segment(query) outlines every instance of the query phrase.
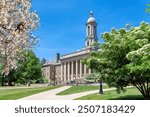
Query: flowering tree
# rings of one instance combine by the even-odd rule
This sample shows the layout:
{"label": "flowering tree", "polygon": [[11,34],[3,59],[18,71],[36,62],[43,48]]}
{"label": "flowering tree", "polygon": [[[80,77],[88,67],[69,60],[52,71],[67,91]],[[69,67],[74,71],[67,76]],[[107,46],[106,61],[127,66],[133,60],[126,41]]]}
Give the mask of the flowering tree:
{"label": "flowering tree", "polygon": [[103,79],[109,86],[113,86],[116,87],[118,92],[123,91],[124,91],[129,84],[131,84],[137,88],[141,93],[143,95],[144,99],[150,99],[150,25],[144,22],[143,22],[137,27],[129,27],[118,29],[118,30],[113,28],[111,32],[107,32],[101,35],[104,42],[100,47],[100,50],[96,52],[92,52],[90,57],[89,59],[85,59],[84,62],[88,66],[101,74],[101,79]]}
{"label": "flowering tree", "polygon": [[1,0],[0,5],[0,67],[2,67],[2,72],[5,76],[6,75],[11,71],[9,70],[16,69],[17,67],[17,60],[22,59],[22,56],[19,54],[22,50],[30,48],[36,43],[36,39],[33,34],[32,34],[34,30],[38,28],[39,24],[39,19],[38,15],[30,10],[31,8],[31,0]]}

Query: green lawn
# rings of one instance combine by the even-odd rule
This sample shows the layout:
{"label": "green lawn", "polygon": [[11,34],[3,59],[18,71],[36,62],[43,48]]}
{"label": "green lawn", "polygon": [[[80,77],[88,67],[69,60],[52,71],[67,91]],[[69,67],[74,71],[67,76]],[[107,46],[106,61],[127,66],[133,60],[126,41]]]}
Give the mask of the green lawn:
{"label": "green lawn", "polygon": [[13,89],[14,88],[10,89],[1,89],[0,92],[0,100],[14,100],[28,96],[38,93],[45,91],[47,91],[58,87],[50,86],[45,86],[47,87],[43,87],[29,88],[21,88],[15,89],[17,88]]}
{"label": "green lawn", "polygon": [[136,88],[131,88],[127,89],[127,92],[123,93],[123,92],[119,94],[114,90],[115,91],[109,91],[103,93],[105,94],[101,95],[97,94],[93,94],[81,97],[75,100],[143,100],[144,99],[142,95],[140,93]]}
{"label": "green lawn", "polygon": [[[57,94],[58,95],[65,95],[77,93],[88,91],[95,90],[99,90],[99,86],[89,86],[83,85],[85,86],[73,86],[70,88]],[[108,88],[108,86],[106,85],[104,85],[103,88]]]}

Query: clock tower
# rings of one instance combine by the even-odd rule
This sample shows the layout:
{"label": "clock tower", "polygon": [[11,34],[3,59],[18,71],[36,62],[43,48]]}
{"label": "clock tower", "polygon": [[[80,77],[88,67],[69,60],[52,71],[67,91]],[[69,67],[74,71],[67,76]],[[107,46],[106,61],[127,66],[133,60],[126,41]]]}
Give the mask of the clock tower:
{"label": "clock tower", "polygon": [[90,14],[90,18],[87,20],[86,27],[86,43],[85,44],[86,48],[88,48],[92,47],[93,44],[98,42],[97,33],[97,23],[94,17],[93,18],[93,13],[91,10]]}

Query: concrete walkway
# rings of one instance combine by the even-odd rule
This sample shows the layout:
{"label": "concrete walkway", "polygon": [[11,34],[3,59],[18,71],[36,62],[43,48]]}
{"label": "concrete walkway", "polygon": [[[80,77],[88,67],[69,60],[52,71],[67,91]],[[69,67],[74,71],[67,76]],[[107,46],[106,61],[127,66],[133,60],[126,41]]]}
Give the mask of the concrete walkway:
{"label": "concrete walkway", "polygon": [[[19,99],[20,100],[71,100],[84,96],[91,94],[98,93],[99,91],[100,90],[96,90],[84,92],[74,94],[59,96],[61,95],[56,95],[56,94],[65,90],[71,87],[72,86],[64,86],[62,87],[48,91],[33,95]],[[111,88],[107,89],[102,90],[105,91],[115,90],[115,88]]]}

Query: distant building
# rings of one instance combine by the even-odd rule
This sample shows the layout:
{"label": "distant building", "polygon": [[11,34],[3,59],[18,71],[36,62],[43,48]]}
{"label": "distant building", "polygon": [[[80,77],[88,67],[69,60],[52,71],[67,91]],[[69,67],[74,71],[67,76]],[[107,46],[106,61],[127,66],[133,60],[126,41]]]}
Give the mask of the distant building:
{"label": "distant building", "polygon": [[85,47],[79,51],[74,52],[69,54],[63,55],[62,54],[61,58],[59,53],[57,53],[56,61],[52,62],[51,62],[44,64],[42,69],[44,77],[48,79],[49,82],[54,82],[54,81],[58,83],[64,83],[68,82],[68,83],[72,82],[76,82],[80,83],[85,81],[84,80],[85,76],[92,73],[92,70],[87,68],[85,64],[84,66],[81,61],[85,58],[90,57],[90,52],[98,50],[92,45],[96,42],[98,42],[97,33],[97,23],[94,17],[93,18],[93,13],[91,10],[90,14],[90,18],[87,20],[86,27],[86,32]]}

